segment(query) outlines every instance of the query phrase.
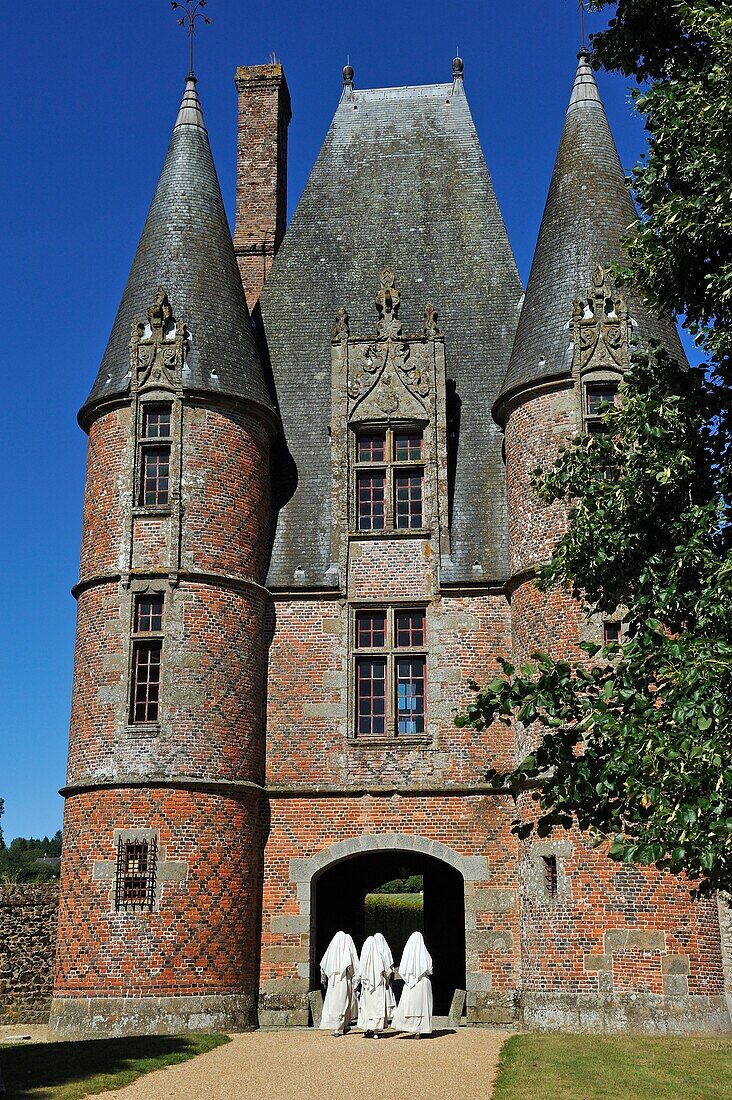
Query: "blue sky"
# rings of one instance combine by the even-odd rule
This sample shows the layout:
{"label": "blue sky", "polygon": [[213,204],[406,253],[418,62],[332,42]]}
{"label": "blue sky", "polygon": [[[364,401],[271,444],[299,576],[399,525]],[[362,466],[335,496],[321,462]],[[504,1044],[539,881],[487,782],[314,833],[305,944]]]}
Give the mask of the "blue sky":
{"label": "blue sky", "polygon": [[[75,606],[69,590],[77,575],[86,439],[74,419],[95,377],[163,159],[187,70],[187,43],[167,0],[74,0],[74,4],[37,0],[19,5],[5,21],[0,224],[4,365],[0,421],[4,454],[0,468],[4,521],[0,552],[4,590],[4,627],[0,640],[0,796],[5,798],[4,837],[50,834],[60,827],[72,673]],[[248,0],[208,0],[212,25],[199,29],[196,67],[203,106],[229,214],[233,217],[236,105],[232,76],[236,65],[266,62],[273,52],[284,64],[294,107],[290,129],[289,204],[292,211],[319,149],[341,92],[341,68],[349,55],[360,88],[429,83],[449,80],[456,47],[465,60],[465,86],[524,283],[527,277],[576,62],[579,30],[576,0],[400,1],[369,6],[310,0],[253,3]],[[625,80],[600,74],[601,91],[625,167],[632,167],[644,145],[642,125],[630,106]],[[598,29],[604,18],[590,14],[587,29]]]}

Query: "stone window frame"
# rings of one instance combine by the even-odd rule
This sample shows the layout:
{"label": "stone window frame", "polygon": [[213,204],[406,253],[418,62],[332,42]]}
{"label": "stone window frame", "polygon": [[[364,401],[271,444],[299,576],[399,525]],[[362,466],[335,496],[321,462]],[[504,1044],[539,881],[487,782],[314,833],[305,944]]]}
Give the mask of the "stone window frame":
{"label": "stone window frame", "polygon": [[[526,865],[525,886],[528,897],[535,902],[552,906],[570,903],[572,895],[571,879],[566,870],[566,864],[573,851],[572,841],[562,840],[550,840],[542,841],[536,840],[530,846]],[[553,857],[556,861],[556,893],[550,893],[545,860]]]}
{"label": "stone window frame", "polygon": [[582,376],[580,389],[582,430],[586,434],[601,434],[602,422],[602,416],[589,411],[589,400],[593,390],[612,386],[615,391],[615,398],[617,404],[618,389],[623,377],[622,372],[606,369],[599,370],[595,368],[585,372]]}
{"label": "stone window frame", "polygon": [[[387,417],[383,419],[362,420],[352,419],[348,425],[349,491],[350,500],[349,515],[349,527],[352,534],[358,537],[374,537],[406,536],[429,537],[432,529],[430,504],[436,490],[431,473],[436,458],[431,454],[430,439],[430,420],[412,418],[398,419]],[[358,473],[383,470],[385,490],[384,511],[384,528],[360,528],[358,509]],[[420,527],[399,527],[396,523],[396,505],[394,482],[397,472],[402,470],[406,472],[415,471],[421,472],[421,484],[422,522]],[[423,452],[418,460],[398,460],[394,458],[394,438],[398,433],[420,432]],[[383,461],[365,462],[358,459],[358,439],[360,435],[381,434],[385,435],[385,456]]]}
{"label": "stone window frame", "polygon": [[[179,496],[182,424],[182,401],[179,394],[168,389],[156,388],[138,395],[135,403],[134,420],[135,429],[132,490],[133,496],[132,516],[171,516]],[[168,502],[157,504],[146,504],[144,498],[145,455],[151,450],[162,448],[168,450]],[[169,410],[170,435],[166,436],[152,435],[148,436],[146,432],[146,419],[149,412],[165,408]]]}
{"label": "stone window frame", "polygon": [[[431,630],[430,602],[425,599],[392,599],[388,600],[360,600],[351,602],[349,606],[349,658],[348,739],[361,747],[406,744],[431,744],[434,736],[430,733],[429,668],[430,636]],[[387,671],[386,679],[385,730],[384,734],[359,734],[357,706],[358,701],[357,680],[359,658],[384,655]],[[393,667],[399,657],[405,655],[424,658],[424,732],[401,734],[397,732],[398,713],[396,699],[396,677]],[[386,612],[387,630],[385,647],[361,648],[357,645],[357,617],[359,612],[382,611]],[[398,611],[424,610],[425,632],[424,645],[416,647],[397,647],[395,619]]]}
{"label": "stone window frame", "polygon": [[[132,624],[128,683],[129,713],[128,724],[133,727],[159,725],[163,668],[164,636],[166,612],[165,593],[157,591],[133,592],[132,603]],[[138,689],[140,685],[137,674],[140,667],[137,656],[145,650],[158,653],[158,694],[154,720],[147,717],[137,720],[135,716],[138,705]],[[141,601],[160,598],[161,603],[160,624],[157,629],[140,629],[138,620]],[[146,698],[144,706],[150,708],[150,700]]]}
{"label": "stone window frame", "polygon": [[[125,669],[124,716],[121,723],[122,730],[128,737],[156,737],[160,733],[166,696],[165,687],[166,668],[165,661],[165,642],[166,624],[172,611],[170,605],[173,598],[173,589],[170,583],[162,578],[158,577],[152,579],[138,579],[132,581],[128,590],[127,608],[123,607],[122,612],[127,618]],[[157,717],[155,721],[136,722],[132,720],[133,687],[135,642],[146,640],[160,640],[161,646],[160,685]],[[145,596],[160,596],[163,601],[162,629],[158,631],[140,633],[135,630],[138,598]]]}

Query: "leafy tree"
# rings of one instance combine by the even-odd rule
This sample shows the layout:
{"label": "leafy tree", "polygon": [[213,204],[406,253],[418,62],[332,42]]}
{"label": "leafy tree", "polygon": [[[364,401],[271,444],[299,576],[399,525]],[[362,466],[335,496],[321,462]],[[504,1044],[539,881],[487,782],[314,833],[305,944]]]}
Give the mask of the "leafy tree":
{"label": "leafy tree", "polygon": [[[3,851],[5,847],[5,843],[3,835],[2,827],[0,823],[0,851]],[[4,813],[4,799],[0,798],[0,822]]]}
{"label": "leafy tree", "polygon": [[61,855],[61,832],[57,831],[53,838],[44,837],[43,839],[18,837],[13,839],[8,847],[0,850],[0,881],[5,880],[19,882],[35,882],[48,881],[58,878],[59,874],[58,864],[46,862],[49,857],[54,858]]}
{"label": "leafy tree", "polygon": [[564,661],[537,652],[523,669],[502,661],[502,675],[481,689],[456,723],[486,730],[495,720],[531,727],[537,747],[507,775],[489,774],[515,794],[531,788],[536,815],[514,823],[521,837],[575,824],[607,841],[610,857],[685,873],[699,894],[732,889],[732,628],[730,355],[732,338],[732,158],[729,153],[732,124],[732,6],[727,3],[674,3],[663,0],[620,0],[607,30],[594,38],[596,60],[644,82],[636,104],[645,113],[650,142],[648,155],[635,172],[634,183],[643,216],[626,243],[628,262],[622,273],[657,307],[681,317],[711,358],[708,367],[685,370],[657,347],[636,350],[621,389],[621,404],[605,411],[606,436],[576,438],[549,472],[536,472],[534,486],[542,501],[568,503],[568,529],[536,581],[543,590],[561,583],[592,612],[614,616],[624,607],[624,638],[620,645],[584,646],[585,660]]}

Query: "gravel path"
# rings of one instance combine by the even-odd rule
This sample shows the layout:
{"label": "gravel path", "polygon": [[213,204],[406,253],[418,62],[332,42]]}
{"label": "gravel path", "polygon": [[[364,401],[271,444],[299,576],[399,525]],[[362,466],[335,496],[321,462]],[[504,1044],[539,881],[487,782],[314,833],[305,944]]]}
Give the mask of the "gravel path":
{"label": "gravel path", "polygon": [[105,1100],[179,1100],[183,1097],[195,1097],[199,1100],[338,1100],[349,1097],[359,1100],[384,1100],[385,1096],[413,1095],[422,1100],[440,1100],[458,1094],[462,1100],[489,1100],[495,1078],[499,1052],[508,1034],[479,1028],[461,1028],[457,1033],[439,1033],[418,1040],[394,1035],[377,1040],[366,1040],[359,1032],[335,1040],[327,1033],[313,1030],[265,1031],[234,1035],[229,1043],[188,1062],[151,1073],[124,1089],[103,1094]]}

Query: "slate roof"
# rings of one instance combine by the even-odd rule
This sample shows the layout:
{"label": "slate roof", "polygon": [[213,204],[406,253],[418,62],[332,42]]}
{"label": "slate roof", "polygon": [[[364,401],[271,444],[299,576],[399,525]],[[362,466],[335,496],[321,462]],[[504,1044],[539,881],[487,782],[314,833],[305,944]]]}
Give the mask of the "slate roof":
{"label": "slate roof", "polygon": [[[586,296],[592,271],[599,264],[606,265],[622,258],[620,240],[637,217],[587,54],[582,51],[576,73],[510,363],[500,398],[527,384],[570,373],[572,362],[569,334],[573,298]],[[658,337],[672,356],[684,358],[674,323],[654,316],[632,295],[623,290],[632,318],[637,322],[639,337]],[[496,411],[500,417],[502,400]]]}
{"label": "slate roof", "polygon": [[247,399],[272,410],[272,403],[262,373],[217,176],[197,92],[195,78],[189,77],[160,177],[98,375],[80,417],[82,423],[95,402],[127,393],[129,384],[129,344],[132,322],[145,318],[159,286],[165,288],[175,317],[184,319],[190,332],[186,389],[214,392]]}
{"label": "slate roof", "polygon": [[310,587],[338,583],[334,575],[325,576],[329,563],[331,467],[328,431],[331,400],[331,334],[337,307],[347,307],[354,337],[374,333],[376,314],[373,303],[381,268],[388,263],[395,272],[405,333],[421,332],[426,301],[434,302],[445,341],[448,379],[454,380],[460,407],[459,442],[452,514],[452,561],[442,560],[442,582],[499,579],[505,575],[506,517],[501,438],[489,412],[506,371],[517,320],[521,289],[519,276],[460,78],[450,84],[345,92],[260,298],[262,318],[289,454],[273,471],[274,492],[290,496],[279,514],[269,576],[271,587]]}

